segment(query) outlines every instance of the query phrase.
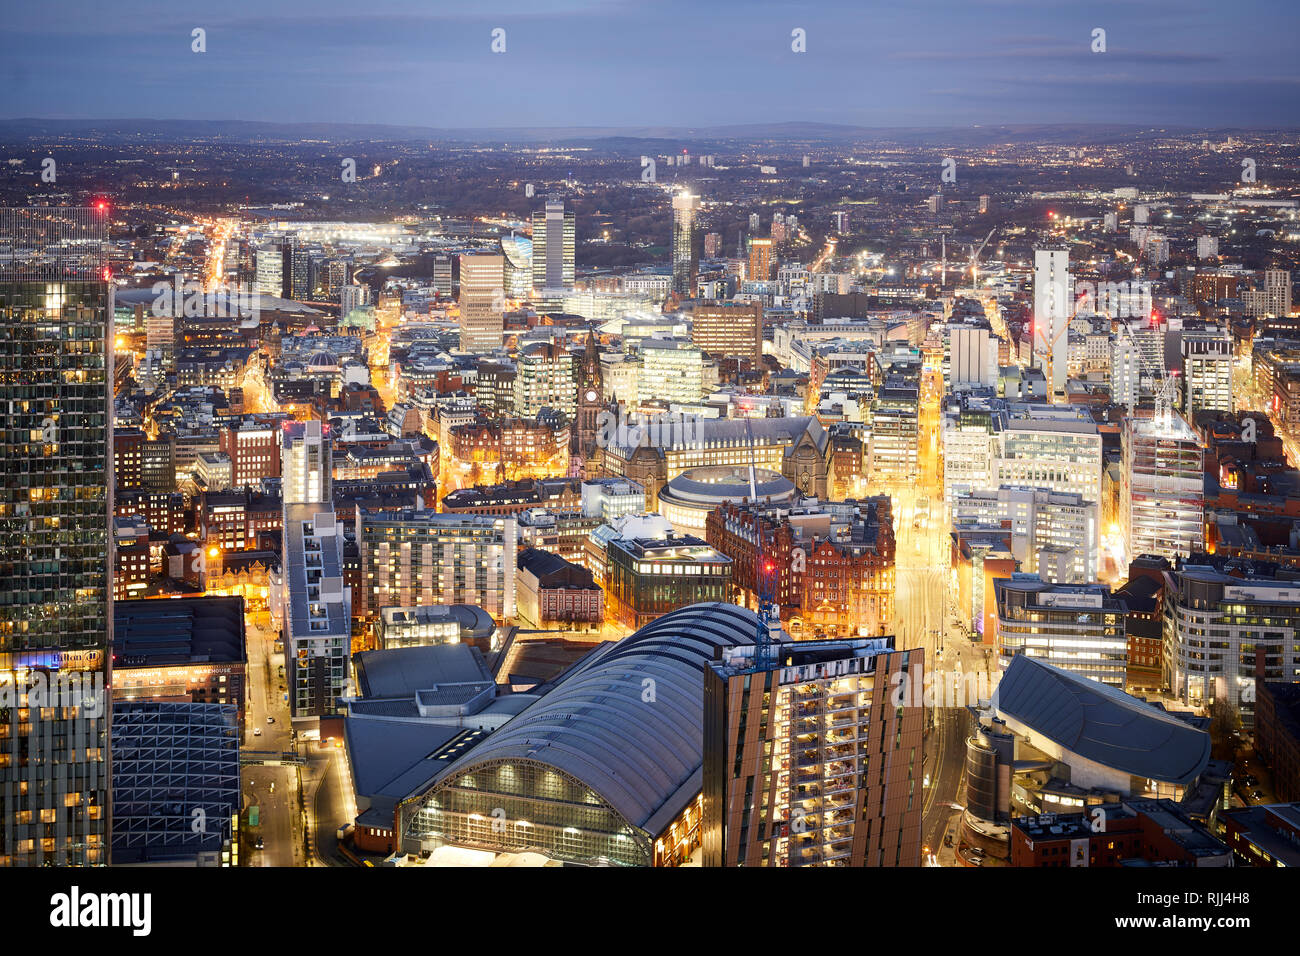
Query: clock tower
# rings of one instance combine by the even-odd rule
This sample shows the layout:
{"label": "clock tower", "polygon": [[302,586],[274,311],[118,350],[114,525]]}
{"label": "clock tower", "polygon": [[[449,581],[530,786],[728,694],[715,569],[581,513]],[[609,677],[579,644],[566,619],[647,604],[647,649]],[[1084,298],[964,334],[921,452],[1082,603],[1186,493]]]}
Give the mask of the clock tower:
{"label": "clock tower", "polygon": [[600,428],[600,415],[606,408],[603,398],[603,383],[600,364],[600,357],[594,333],[594,327],[589,327],[586,346],[577,368],[577,382],[578,388],[576,414],[576,425],[573,436],[575,455],[582,458],[585,464],[593,461],[596,455],[596,443]]}

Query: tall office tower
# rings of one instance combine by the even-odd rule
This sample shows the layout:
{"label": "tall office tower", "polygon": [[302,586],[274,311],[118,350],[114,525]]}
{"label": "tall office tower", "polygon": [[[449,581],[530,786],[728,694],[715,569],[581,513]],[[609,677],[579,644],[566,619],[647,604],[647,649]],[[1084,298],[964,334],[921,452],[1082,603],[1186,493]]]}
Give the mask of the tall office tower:
{"label": "tall office tower", "polygon": [[1149,223],[1149,215],[1150,211],[1148,205],[1136,205],[1134,208],[1134,223],[1139,224]]}
{"label": "tall office tower", "polygon": [[451,256],[439,256],[434,259],[433,266],[433,285],[438,295],[443,298],[451,298],[453,291],[453,265]]}
{"label": "tall office tower", "polygon": [[1196,434],[1178,413],[1157,411],[1155,418],[1125,417],[1122,435],[1123,462],[1120,506],[1129,559],[1142,554],[1156,554],[1170,559],[1205,550],[1203,450]]}
{"label": "tall office tower", "polygon": [[764,282],[769,280],[770,275],[772,240],[768,238],[751,237],[749,241],[749,253],[748,280]]}
{"label": "tall office tower", "polygon": [[749,216],[749,232],[754,233],[760,228],[761,222],[760,215],[757,213],[751,213]]}
{"label": "tall office tower", "polygon": [[340,316],[345,317],[354,310],[368,304],[368,287],[360,285],[344,285],[340,291]]}
{"label": "tall office tower", "polygon": [[1232,340],[1226,329],[1214,329],[1201,332],[1182,332],[1182,342],[1184,403],[1183,407],[1188,420],[1194,422],[1196,414],[1201,411],[1233,411],[1232,372]]}
{"label": "tall office tower", "polygon": [[850,224],[849,212],[841,210],[833,213],[835,232],[842,236],[849,236]]}
{"label": "tall office tower", "polygon": [[550,408],[563,412],[567,419],[572,419],[577,405],[577,384],[574,372],[575,356],[562,345],[549,342],[535,342],[522,349],[517,357],[517,371],[514,383],[514,406],[516,414],[525,418],[535,419],[544,408]]}
{"label": "tall office tower", "polygon": [[0,485],[0,866],[93,865],[109,863],[108,684],[111,635],[111,381],[107,374],[112,337],[103,251],[108,215],[103,209],[35,207],[0,209],[0,408],[5,415],[0,444],[4,480]]}
{"label": "tall office tower", "polygon": [[[530,298],[534,291],[534,244],[528,237],[513,235],[501,238],[501,251],[504,257],[503,274],[504,289],[507,298],[521,300]],[[563,293],[563,289],[552,289],[548,297],[553,298]],[[537,291],[539,295],[548,291],[539,287]]]}
{"label": "tall office tower", "polygon": [[255,276],[254,280],[255,290],[262,295],[280,297],[283,292],[283,253],[278,247],[259,248],[254,252],[255,268]]}
{"label": "tall office tower", "polygon": [[991,197],[988,195],[980,195],[978,199],[978,211],[981,215],[989,213],[991,205]]}
{"label": "tall office tower", "polygon": [[762,345],[763,308],[761,303],[756,302],[744,305],[718,304],[696,306],[692,314],[692,342],[715,359],[736,358],[744,360],[757,367],[761,361]]}
{"label": "tall office tower", "polygon": [[1043,368],[1052,401],[1064,401],[1068,362],[1068,327],[1073,299],[1073,283],[1069,271],[1069,252],[1063,249],[1035,249],[1033,339],[1034,365]]}
{"label": "tall office tower", "polygon": [[1169,260],[1170,248],[1168,236],[1158,233],[1153,233],[1149,236],[1146,246],[1146,252],[1149,262],[1153,265],[1161,265]]}
{"label": "tall office tower", "polygon": [[343,526],[336,518],[332,501],[332,444],[327,425],[314,421],[285,423],[282,439],[282,484],[283,506],[282,556],[282,627],[290,692],[291,717],[295,724],[309,729],[321,716],[333,713],[346,684],[351,647],[351,593],[343,578]]}
{"label": "tall office tower", "polygon": [[327,262],[324,272],[325,293],[332,298],[338,297],[342,288],[349,284],[349,266],[346,261],[338,259],[332,259]]}
{"label": "tall office tower", "polygon": [[503,342],[504,278],[504,255],[498,254],[460,255],[460,303],[461,349],[470,352],[491,352],[501,347]]}
{"label": "tall office tower", "polygon": [[689,297],[693,294],[695,280],[698,270],[698,262],[694,242],[695,215],[699,207],[698,197],[684,191],[674,195],[672,202],[673,216],[671,241],[672,259],[672,291],[680,296]]}
{"label": "tall office tower", "polygon": [[1114,212],[1106,212],[1103,218],[1103,228],[1106,233],[1116,233],[1118,230],[1118,213]]}
{"label": "tall office tower", "polygon": [[725,646],[705,669],[701,841],[704,866],[768,866],[914,867],[922,865],[921,828],[923,784],[919,758],[925,720],[923,702],[924,656],[921,650],[892,651],[892,638],[778,643],[770,665],[760,664],[753,645]]}
{"label": "tall office tower", "polygon": [[297,300],[310,298],[312,294],[311,271],[311,252],[295,238],[286,238],[281,245],[282,265],[282,290],[279,294],[284,298]]}
{"label": "tall office tower", "polygon": [[722,239],[720,234],[715,232],[711,232],[704,235],[703,248],[704,257],[709,259],[716,258],[721,254],[722,246]]}
{"label": "tall office tower", "polygon": [[532,223],[532,287],[539,292],[546,290],[573,289],[575,280],[576,240],[575,213],[565,210],[563,200],[557,196],[549,196],[546,201],[544,209],[534,213]]}
{"label": "tall office tower", "polygon": [[1219,241],[1217,237],[1206,235],[1196,237],[1196,253],[1198,259],[1212,258],[1218,256],[1219,252]]}

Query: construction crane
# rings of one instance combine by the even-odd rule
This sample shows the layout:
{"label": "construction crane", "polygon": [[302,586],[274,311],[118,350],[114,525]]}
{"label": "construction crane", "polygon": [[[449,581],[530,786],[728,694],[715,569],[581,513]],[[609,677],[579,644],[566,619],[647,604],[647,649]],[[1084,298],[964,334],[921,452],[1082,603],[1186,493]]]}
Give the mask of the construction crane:
{"label": "construction crane", "polygon": [[775,583],[778,576],[777,561],[765,554],[762,526],[758,506],[756,467],[756,454],[752,431],[752,421],[746,416],[746,428],[750,453],[749,476],[750,500],[754,510],[756,542],[755,586],[759,602],[755,657],[755,668],[761,671],[769,669],[775,664],[775,642],[772,635],[773,624],[778,633],[781,629],[779,614],[775,600]]}
{"label": "construction crane", "polygon": [[990,240],[996,230],[994,226],[977,249],[972,243],[972,253],[970,259],[971,282],[973,288],[978,288],[978,257]]}
{"label": "construction crane", "polygon": [[[1127,319],[1119,319],[1118,324],[1134,347],[1143,371],[1153,381],[1154,404],[1153,421],[1163,430],[1168,430],[1172,423],[1174,391],[1176,384],[1173,377],[1165,373],[1163,362],[1160,368],[1153,367],[1144,354],[1141,347],[1133,335]],[[1102,313],[1111,318],[1108,312]]]}

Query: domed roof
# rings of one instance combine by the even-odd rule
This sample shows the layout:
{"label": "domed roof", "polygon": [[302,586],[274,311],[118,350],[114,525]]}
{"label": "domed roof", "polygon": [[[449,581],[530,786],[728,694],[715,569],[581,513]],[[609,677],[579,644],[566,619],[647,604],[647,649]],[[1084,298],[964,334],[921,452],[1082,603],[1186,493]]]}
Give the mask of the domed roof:
{"label": "domed roof", "polygon": [[332,353],[327,350],[321,350],[312,354],[306,363],[308,368],[329,368],[337,366],[337,357]]}
{"label": "domed roof", "polygon": [[[666,496],[679,501],[718,504],[729,501],[735,502],[751,497],[748,466],[704,466],[686,470],[670,481],[660,493],[661,499]],[[795,484],[779,473],[765,469],[755,469],[755,492],[759,500],[789,500],[796,492]]]}

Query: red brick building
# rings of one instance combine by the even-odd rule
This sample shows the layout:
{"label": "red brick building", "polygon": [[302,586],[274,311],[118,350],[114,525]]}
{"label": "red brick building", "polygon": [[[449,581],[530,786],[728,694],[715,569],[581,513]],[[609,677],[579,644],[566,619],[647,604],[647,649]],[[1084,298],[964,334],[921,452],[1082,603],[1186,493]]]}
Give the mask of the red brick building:
{"label": "red brick building", "polygon": [[1231,853],[1226,845],[1189,817],[1171,800],[1140,799],[1094,806],[1079,814],[1050,814],[1012,819],[1010,835],[1010,864],[1015,867],[1091,868],[1120,866],[1127,862],[1142,861],[1192,867],[1225,867],[1231,865]]}
{"label": "red brick building", "polygon": [[706,541],[733,561],[733,584],[746,602],[756,603],[758,539],[756,524],[762,527],[764,560],[771,565],[773,596],[791,633],[806,636],[873,636],[890,632],[893,623],[895,547],[891,501],[887,495],[827,506],[763,511],[757,515],[751,506],[727,504],[710,513],[706,523]]}
{"label": "red brick building", "polygon": [[243,488],[256,487],[264,477],[280,477],[280,429],[276,425],[246,422],[239,425],[221,429],[219,436],[219,449],[231,459],[232,488]]}

